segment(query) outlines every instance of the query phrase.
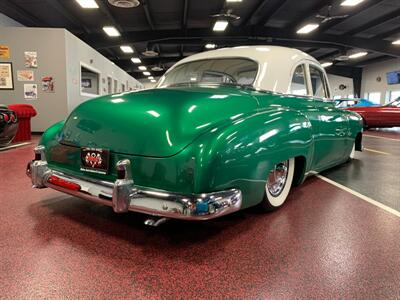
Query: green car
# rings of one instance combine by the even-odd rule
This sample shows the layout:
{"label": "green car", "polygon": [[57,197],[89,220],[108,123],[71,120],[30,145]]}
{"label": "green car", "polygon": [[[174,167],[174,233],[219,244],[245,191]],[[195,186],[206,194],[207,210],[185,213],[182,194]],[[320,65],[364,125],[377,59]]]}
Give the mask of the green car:
{"label": "green car", "polygon": [[175,65],[158,81],[157,88],[104,96],[84,102],[74,109],[67,119],[52,126],[43,135],[39,144],[35,149],[35,159],[28,164],[27,171],[35,188],[49,187],[71,195],[113,207],[115,213],[134,211],[162,218],[149,220],[148,224],[157,224],[167,218],[191,220],[205,220],[214,218],[256,205],[262,210],[271,211],[283,205],[292,186],[301,184],[307,175],[347,162],[356,150],[362,150],[362,118],[357,114],[335,108],[325,71],[315,59],[299,50],[270,46],[249,46],[208,51],[186,58]]}

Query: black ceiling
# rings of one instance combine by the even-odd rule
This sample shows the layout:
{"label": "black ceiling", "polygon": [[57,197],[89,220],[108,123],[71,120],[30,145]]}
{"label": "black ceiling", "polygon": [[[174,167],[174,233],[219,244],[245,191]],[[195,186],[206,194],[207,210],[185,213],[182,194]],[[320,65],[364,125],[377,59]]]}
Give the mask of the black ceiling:
{"label": "black ceiling", "polygon": [[[355,7],[346,7],[339,5],[344,0],[243,0],[237,3],[228,3],[224,0],[140,0],[140,7],[126,9],[113,7],[105,0],[96,0],[100,9],[82,9],[75,0],[0,0],[0,11],[10,17],[27,26],[42,27],[59,27],[66,28],[138,79],[144,76],[130,60],[133,54],[123,54],[118,46],[128,44],[134,47],[136,54],[147,67],[160,66],[164,71],[152,71],[152,75],[156,76],[160,75],[175,62],[186,56],[205,50],[204,45],[209,42],[214,43],[221,47],[254,44],[270,44],[294,47],[307,52],[320,60],[331,60],[353,49],[365,49],[370,53],[361,59],[344,62],[336,61],[331,70],[337,73],[350,74],[355,69],[372,62],[385,60],[395,57],[400,58],[400,46],[392,45],[393,40],[400,38],[400,0],[366,0]],[[347,18],[334,20],[321,24],[317,30],[307,35],[299,35],[295,32],[303,25],[310,22],[321,22],[314,15],[327,13],[328,5],[332,5],[331,14],[336,15],[348,14]],[[233,20],[226,31],[222,33],[213,32],[212,27],[215,21],[211,15],[227,11],[232,8],[232,13],[240,16],[240,20]],[[121,33],[121,37],[113,38],[109,37],[102,31],[102,27],[107,25],[115,26]],[[152,58],[141,55],[147,49],[157,50],[159,56]]]}

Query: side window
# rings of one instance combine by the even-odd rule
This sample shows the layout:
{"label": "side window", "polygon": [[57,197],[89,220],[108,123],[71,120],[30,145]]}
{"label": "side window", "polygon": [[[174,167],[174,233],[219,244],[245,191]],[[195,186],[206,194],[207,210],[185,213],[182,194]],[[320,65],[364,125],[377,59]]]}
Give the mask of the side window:
{"label": "side window", "polygon": [[304,65],[301,65],[297,66],[294,72],[291,83],[290,92],[291,94],[298,95],[307,95],[307,89],[305,73],[305,69]]}
{"label": "side window", "polygon": [[323,72],[317,68],[311,65],[309,66],[310,72],[310,76],[312,88],[313,96],[321,98],[327,98],[329,97],[326,89],[326,85]]}

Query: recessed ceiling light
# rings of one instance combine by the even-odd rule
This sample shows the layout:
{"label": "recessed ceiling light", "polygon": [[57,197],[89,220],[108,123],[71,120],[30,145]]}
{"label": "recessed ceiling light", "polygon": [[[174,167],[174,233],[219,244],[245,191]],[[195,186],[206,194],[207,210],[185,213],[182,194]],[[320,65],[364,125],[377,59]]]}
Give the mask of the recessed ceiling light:
{"label": "recessed ceiling light", "polygon": [[107,26],[103,27],[103,29],[108,36],[115,37],[120,36],[120,33],[119,32],[115,27],[111,26]]}
{"label": "recessed ceiling light", "polygon": [[213,29],[213,31],[225,31],[228,25],[228,21],[224,20],[219,20],[215,22]]}
{"label": "recessed ceiling light", "polygon": [[400,45],[400,39],[396,40],[391,43],[394,45]]}
{"label": "recessed ceiling light", "polygon": [[96,2],[95,0],[76,0],[77,3],[83,8],[88,9],[99,8],[99,7]]}
{"label": "recessed ceiling light", "polygon": [[138,69],[143,71],[147,70],[147,67],[143,66],[139,66]]}
{"label": "recessed ceiling light", "polygon": [[313,31],[319,27],[319,24],[308,24],[304,26],[297,31],[298,34],[307,34]]}
{"label": "recessed ceiling light", "polygon": [[218,46],[215,44],[214,44],[208,43],[210,44],[206,44],[205,47],[207,49],[214,49]]}
{"label": "recessed ceiling light", "polygon": [[147,72],[143,72],[143,75],[148,76],[152,75],[150,74],[152,73],[145,71]]}
{"label": "recessed ceiling light", "polygon": [[149,76],[148,79],[151,80],[155,78],[153,76]]}
{"label": "recessed ceiling light", "polygon": [[368,53],[369,52],[362,51],[360,52],[359,52],[349,55],[350,60],[351,59],[354,59],[362,57],[367,55]]}
{"label": "recessed ceiling light", "polygon": [[341,5],[342,6],[355,6],[359,4],[364,1],[366,0],[346,0],[342,2]]}
{"label": "recessed ceiling light", "polygon": [[121,48],[122,52],[127,53],[133,53],[134,51],[131,46],[120,46],[120,50]]}
{"label": "recessed ceiling light", "polygon": [[149,81],[153,82],[151,83],[156,83],[156,80],[153,79]]}
{"label": "recessed ceiling light", "polygon": [[131,61],[136,64],[142,63],[140,62],[142,61],[138,58],[131,58]]}
{"label": "recessed ceiling light", "polygon": [[333,63],[331,62],[325,62],[320,65],[325,68],[326,68],[333,65]]}

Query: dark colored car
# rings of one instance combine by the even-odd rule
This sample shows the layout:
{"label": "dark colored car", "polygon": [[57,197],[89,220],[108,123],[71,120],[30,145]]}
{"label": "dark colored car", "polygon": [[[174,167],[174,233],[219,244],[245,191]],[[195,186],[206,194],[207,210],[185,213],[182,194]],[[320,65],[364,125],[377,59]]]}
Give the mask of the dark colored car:
{"label": "dark colored car", "polygon": [[346,108],[346,110],[352,111],[357,113],[361,115],[363,119],[365,128],[391,127],[395,127],[400,126],[400,100],[399,98],[383,106],[361,107],[354,107]]}
{"label": "dark colored car", "polygon": [[6,146],[7,145],[12,141],[15,136],[17,132],[18,126],[18,121],[16,113],[12,110],[8,109],[8,107],[4,105],[0,105],[0,147]]}

